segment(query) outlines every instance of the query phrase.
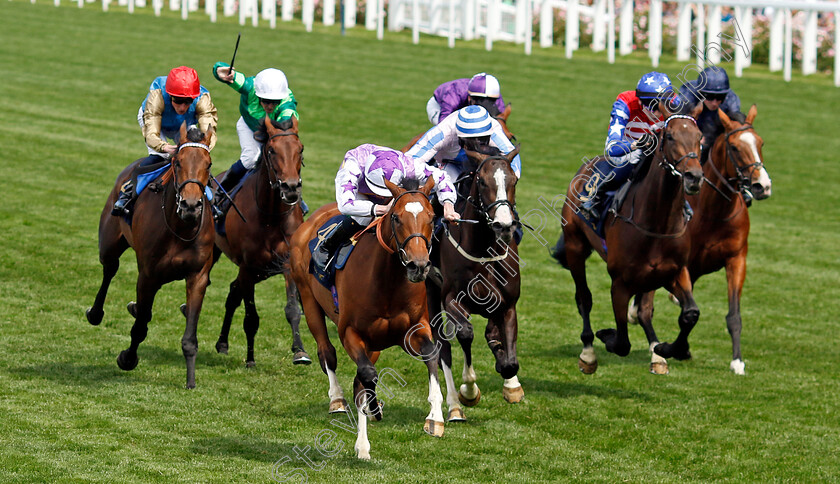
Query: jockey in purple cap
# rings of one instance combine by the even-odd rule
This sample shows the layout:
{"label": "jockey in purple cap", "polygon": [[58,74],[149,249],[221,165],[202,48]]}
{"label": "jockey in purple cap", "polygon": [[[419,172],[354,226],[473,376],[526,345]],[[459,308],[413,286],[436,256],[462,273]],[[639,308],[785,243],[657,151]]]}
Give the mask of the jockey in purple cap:
{"label": "jockey in purple cap", "polygon": [[325,267],[332,253],[348,238],[372,222],[375,217],[385,214],[390,208],[393,201],[392,195],[384,183],[385,178],[398,186],[405,179],[415,179],[422,185],[430,176],[434,179],[437,198],[443,206],[443,217],[451,222],[461,218],[455,210],[456,193],[453,184],[445,171],[428,165],[393,149],[372,144],[364,144],[347,152],[335,179],[336,199],[339,210],[345,216],[337,227],[329,233],[313,255],[316,264]]}
{"label": "jockey in purple cap", "polygon": [[[457,180],[463,170],[463,162],[467,160],[462,148],[467,148],[473,151],[480,151],[479,146],[490,146],[498,148],[502,154],[507,155],[515,148],[505,134],[499,122],[492,118],[482,106],[472,105],[459,110],[453,115],[448,117],[427,131],[406,153],[415,159],[427,164],[435,164],[444,169],[452,180]],[[521,161],[518,153],[511,162],[511,166],[518,179],[521,173]]]}
{"label": "jockey in purple cap", "polygon": [[469,79],[465,78],[453,80],[440,85],[429,100],[427,104],[427,114],[431,123],[436,125],[456,111],[469,105],[479,105],[483,107],[494,117],[504,111],[505,105],[500,92],[500,85],[496,77],[482,72]]}

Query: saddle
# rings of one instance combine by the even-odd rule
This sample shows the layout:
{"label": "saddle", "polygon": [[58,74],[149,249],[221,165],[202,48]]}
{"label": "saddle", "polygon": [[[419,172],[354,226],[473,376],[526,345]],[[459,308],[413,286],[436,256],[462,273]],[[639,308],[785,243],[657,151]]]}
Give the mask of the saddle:
{"label": "saddle", "polygon": [[[169,160],[145,166],[138,166],[131,175],[134,181],[135,191],[135,196],[131,205],[136,204],[136,200],[147,185],[151,191],[157,192],[161,190],[162,186],[169,182],[172,176],[171,174],[164,176],[168,173],[171,166]],[[128,215],[124,215],[123,218],[130,227],[132,223],[134,210],[130,210]]]}

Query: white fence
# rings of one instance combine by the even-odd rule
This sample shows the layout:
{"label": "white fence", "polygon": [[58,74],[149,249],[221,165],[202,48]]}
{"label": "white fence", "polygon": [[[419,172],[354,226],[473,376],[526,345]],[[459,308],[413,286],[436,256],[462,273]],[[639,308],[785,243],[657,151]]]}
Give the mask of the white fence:
{"label": "white fence", "polygon": [[[569,58],[580,48],[581,23],[592,28],[592,51],[606,51],[608,63],[615,62],[616,48],[621,56],[632,52],[634,43],[634,0],[389,0],[367,0],[364,23],[367,30],[376,30],[378,39],[384,38],[385,23],[392,32],[411,28],[414,42],[418,44],[420,33],[446,37],[453,48],[456,39],[469,40],[484,37],[486,50],[491,50],[494,40],[524,44],[525,54],[531,54],[532,26],[535,14],[539,16],[539,45],[544,48],[552,47],[560,39],[553,39],[555,11],[563,10],[565,14],[565,55]],[[840,42],[840,2],[824,0],[649,0],[647,35],[648,54],[654,67],[658,66],[662,51],[663,1],[677,5],[677,60],[687,61],[695,54],[699,66],[721,62],[721,55],[734,62],[736,76],[740,77],[752,61],[753,17],[756,9],[773,9],[770,25],[769,71],[783,71],[784,79],[790,82],[793,56],[793,12],[804,12],[806,20],[802,29],[802,71],[805,76],[816,72],[818,49],[818,14],[826,12],[834,13],[834,85],[840,87],[840,56],[836,55]],[[240,24],[258,26],[261,20],[276,28],[278,1],[281,6],[280,19],[291,22],[295,12],[295,0],[221,0],[223,15],[230,16],[238,15]],[[199,10],[199,0],[168,0],[168,9],[181,12],[183,20]],[[315,0],[300,0],[302,22],[310,32],[315,21]],[[357,19],[357,0],[344,0],[344,26],[355,27]],[[323,4],[323,25],[336,24],[336,0],[321,0]],[[734,10],[734,36],[723,35],[723,8]],[[205,0],[204,10],[211,22],[215,22],[218,9],[217,0]],[[116,0],[131,13],[138,7],[146,7],[146,0]],[[160,15],[166,0],[149,0],[156,15]],[[76,0],[79,7],[99,0]],[[101,0],[103,10],[107,11],[112,0]],[[725,40],[731,49],[722,47]],[[54,0],[57,7],[61,0]]]}

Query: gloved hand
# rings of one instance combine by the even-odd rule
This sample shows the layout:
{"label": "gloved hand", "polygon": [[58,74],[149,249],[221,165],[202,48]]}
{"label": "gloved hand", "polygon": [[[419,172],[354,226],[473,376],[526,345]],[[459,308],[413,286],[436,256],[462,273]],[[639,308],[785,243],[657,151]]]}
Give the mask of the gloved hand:
{"label": "gloved hand", "polygon": [[640,149],[646,152],[650,152],[657,145],[658,141],[656,137],[650,132],[644,132],[640,138],[633,142],[632,149]]}

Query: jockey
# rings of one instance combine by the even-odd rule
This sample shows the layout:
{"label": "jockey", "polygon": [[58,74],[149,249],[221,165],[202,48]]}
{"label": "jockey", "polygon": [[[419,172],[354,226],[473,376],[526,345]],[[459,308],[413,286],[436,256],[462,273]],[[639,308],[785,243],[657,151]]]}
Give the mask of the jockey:
{"label": "jockey", "polygon": [[396,150],[371,144],[363,144],[347,152],[335,179],[336,199],[340,212],[345,216],[340,223],[319,246],[313,257],[319,266],[325,267],[331,254],[348,238],[372,222],[375,217],[385,214],[391,207],[393,201],[391,193],[383,182],[385,178],[399,186],[404,179],[416,179],[422,184],[430,177],[434,177],[436,194],[444,209],[444,218],[450,221],[457,221],[461,217],[455,210],[456,193],[453,185],[445,171],[429,166]]}
{"label": "jockey", "polygon": [[729,81],[726,71],[719,67],[711,66],[704,69],[695,81],[689,81],[680,87],[679,94],[681,101],[687,104],[689,109],[693,109],[701,100],[704,106],[702,113],[698,116],[697,123],[703,135],[702,149],[700,161],[702,165],[708,158],[709,152],[717,137],[725,131],[716,110],[721,109],[729,116],[740,112],[740,99],[730,88]]}
{"label": "jockey", "polygon": [[434,92],[427,104],[427,114],[430,121],[433,125],[437,125],[452,113],[464,107],[475,104],[484,107],[492,116],[496,116],[504,110],[505,105],[500,93],[500,86],[498,80],[493,76],[482,72],[469,79],[458,79],[441,84]]}
{"label": "jockey", "polygon": [[587,193],[578,194],[583,203],[580,210],[595,226],[600,217],[599,204],[607,191],[618,189],[631,175],[635,167],[641,164],[652,154],[657,141],[654,132],[661,128],[664,120],[659,108],[659,101],[676,103],[673,87],[667,74],[653,71],[643,75],[639,81],[636,90],[626,91],[619,94],[612,108],[609,129],[605,147],[605,159],[596,162],[589,182],[586,187]]}
{"label": "jockey", "polygon": [[[270,119],[278,122],[294,117],[299,118],[296,99],[288,84],[285,74],[280,70],[273,68],[264,69],[255,76],[247,77],[223,62],[217,62],[213,67],[213,73],[216,79],[229,85],[240,94],[239,110],[241,115],[236,126],[241,148],[240,159],[233,163],[219,182],[226,192],[234,188],[247,171],[254,168],[260,156],[262,144],[254,136],[268,112]],[[305,204],[301,201],[304,213],[309,212]]]}
{"label": "jockey", "polygon": [[[172,69],[167,76],[157,77],[149,87],[149,92],[139,109],[137,119],[145,140],[149,155],[140,161],[138,168],[166,161],[177,151],[182,123],[186,122],[187,126],[197,125],[202,132],[217,126],[217,112],[207,89],[201,85],[196,71],[189,67],[181,66]],[[111,213],[118,216],[130,215],[130,206],[145,186],[138,186],[135,172],[121,188],[118,198]],[[215,133],[211,136],[210,149],[214,147],[216,139]],[[167,138],[171,139],[174,143],[168,143]]]}
{"label": "jockey", "polygon": [[[451,180],[456,181],[464,169],[462,163],[467,159],[461,148],[465,147],[476,152],[478,146],[487,145],[496,147],[505,155],[513,151],[515,147],[506,136],[500,124],[490,116],[486,109],[476,104],[459,109],[456,114],[443,119],[438,125],[430,129],[405,153],[416,160],[429,164],[435,164],[447,172]],[[518,153],[511,162],[511,166],[517,177],[521,175],[521,161]]]}

